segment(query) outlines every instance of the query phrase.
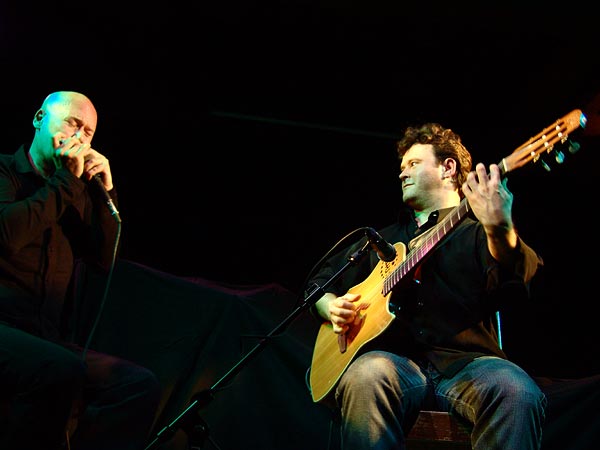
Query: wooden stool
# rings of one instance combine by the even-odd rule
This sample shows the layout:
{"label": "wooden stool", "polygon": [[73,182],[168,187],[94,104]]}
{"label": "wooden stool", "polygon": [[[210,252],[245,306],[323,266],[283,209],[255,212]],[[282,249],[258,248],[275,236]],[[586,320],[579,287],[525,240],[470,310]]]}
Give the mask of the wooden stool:
{"label": "wooden stool", "polygon": [[433,450],[452,449],[471,450],[470,433],[470,429],[466,426],[460,423],[447,412],[433,411],[422,410],[420,413],[406,440],[407,450]]}

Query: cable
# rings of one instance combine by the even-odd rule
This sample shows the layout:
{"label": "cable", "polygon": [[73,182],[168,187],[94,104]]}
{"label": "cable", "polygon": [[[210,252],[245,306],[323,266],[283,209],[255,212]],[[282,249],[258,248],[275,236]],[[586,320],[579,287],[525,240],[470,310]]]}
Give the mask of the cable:
{"label": "cable", "polygon": [[109,271],[107,276],[107,280],[102,298],[96,318],[88,336],[88,338],[84,347],[82,355],[82,360],[85,361],[86,354],[100,319],[108,294],[116,261],[117,250],[120,238],[121,230],[121,224],[120,220],[117,224],[117,234],[114,245],[112,259]]}

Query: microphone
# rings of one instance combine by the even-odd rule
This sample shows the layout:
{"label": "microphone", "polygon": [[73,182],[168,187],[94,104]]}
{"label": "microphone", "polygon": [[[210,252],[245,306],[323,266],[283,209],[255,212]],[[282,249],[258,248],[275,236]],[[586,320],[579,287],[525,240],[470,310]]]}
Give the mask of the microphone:
{"label": "microphone", "polygon": [[99,173],[94,175],[91,179],[91,181],[95,182],[99,190],[102,194],[107,205],[111,213],[115,219],[117,223],[121,223],[121,219],[118,211],[112,199],[106,189],[102,181],[101,175]]}
{"label": "microphone", "polygon": [[365,233],[372,248],[377,253],[380,260],[386,262],[390,262],[394,260],[397,254],[395,247],[383,239],[381,235],[374,229],[370,227],[365,227]]}

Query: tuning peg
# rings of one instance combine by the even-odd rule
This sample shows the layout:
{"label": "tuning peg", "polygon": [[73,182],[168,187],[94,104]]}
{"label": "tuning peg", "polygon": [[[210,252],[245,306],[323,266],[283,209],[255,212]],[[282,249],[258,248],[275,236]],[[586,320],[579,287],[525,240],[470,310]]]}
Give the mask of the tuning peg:
{"label": "tuning peg", "polygon": [[568,143],[568,150],[571,154],[575,154],[579,150],[581,146],[579,143],[569,140]]}
{"label": "tuning peg", "polygon": [[540,157],[539,162],[546,171],[549,172],[551,171],[551,167],[541,158]]}
{"label": "tuning peg", "polygon": [[555,150],[554,152],[555,156],[555,159],[557,163],[561,164],[564,162],[565,156],[563,152],[559,150]]}

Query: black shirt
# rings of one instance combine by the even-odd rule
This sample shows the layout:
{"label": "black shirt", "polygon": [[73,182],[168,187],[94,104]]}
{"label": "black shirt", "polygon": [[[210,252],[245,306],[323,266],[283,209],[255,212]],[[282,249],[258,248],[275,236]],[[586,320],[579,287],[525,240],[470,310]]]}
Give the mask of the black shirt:
{"label": "black shirt", "polygon": [[[34,168],[23,145],[14,154],[0,156],[0,320],[45,337],[57,337],[63,308],[73,275],[74,263],[78,258],[107,269],[112,260],[117,230],[116,222],[105,205],[101,205],[102,199],[100,195],[96,195],[88,185],[65,168],[58,169],[46,180]],[[111,195],[116,202],[116,193],[113,188]]]}
{"label": "black shirt", "polygon": [[[503,268],[492,257],[487,246],[487,238],[482,225],[470,216],[463,219],[441,238],[432,251],[425,252],[428,232],[440,230],[430,228],[441,221],[454,207],[432,213],[427,224],[419,229],[412,214],[379,231],[383,238],[390,243],[401,243],[400,248],[406,250],[406,255],[400,258],[401,263],[410,261],[414,267],[394,283],[389,299],[390,311],[396,316],[385,332],[369,343],[364,350],[378,348],[409,356],[423,363],[430,362],[444,375],[451,376],[476,356],[493,355],[506,358],[498,342],[495,312],[504,304],[527,299],[529,294],[528,284],[543,263],[540,257],[519,238],[518,247],[519,261],[511,268]],[[371,277],[378,277],[388,263],[398,270],[400,262],[385,263],[379,260],[375,251],[348,269],[326,291],[340,296],[352,289],[356,293],[355,287]],[[367,242],[364,238],[330,258],[310,281],[310,285],[322,286]],[[359,302],[370,301],[361,297]]]}

